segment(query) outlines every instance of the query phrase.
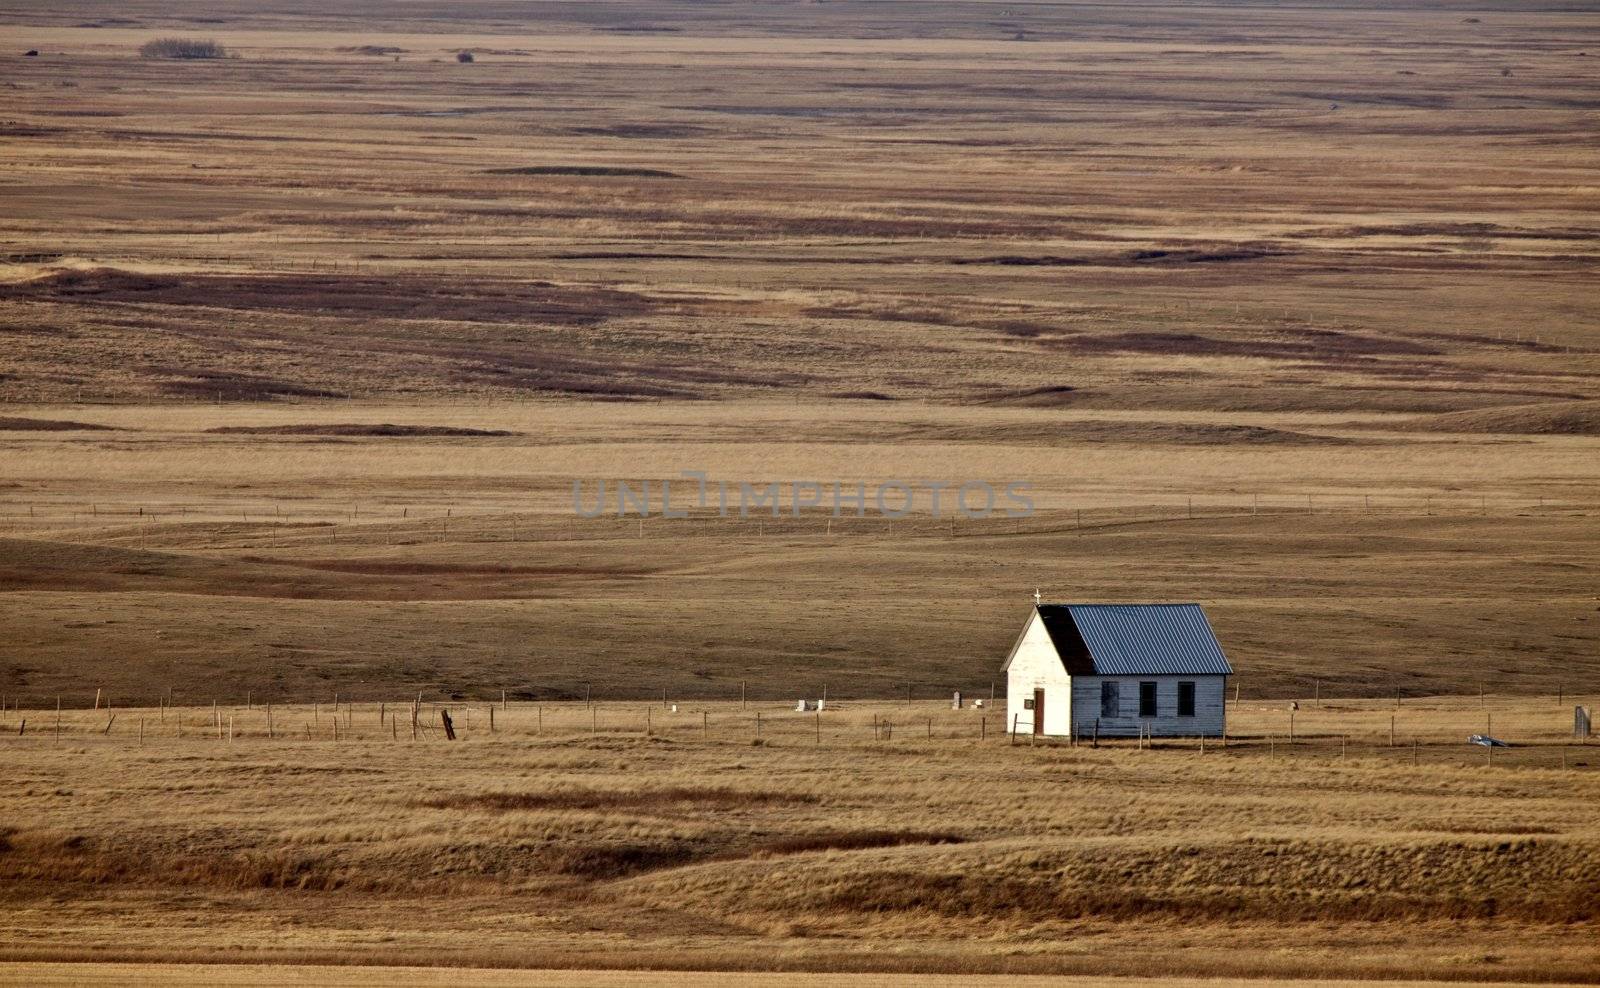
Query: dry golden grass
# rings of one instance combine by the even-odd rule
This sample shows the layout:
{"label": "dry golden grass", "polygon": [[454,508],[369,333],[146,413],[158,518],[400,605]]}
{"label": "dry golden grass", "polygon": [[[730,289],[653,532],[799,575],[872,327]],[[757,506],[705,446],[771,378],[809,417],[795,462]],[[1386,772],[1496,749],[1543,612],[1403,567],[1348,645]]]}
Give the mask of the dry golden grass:
{"label": "dry golden grass", "polygon": [[[997,2],[770,4],[255,3],[196,14],[170,5],[83,0],[0,10],[8,90],[0,122],[0,402],[0,904],[0,980],[289,980],[288,963],[557,969],[528,978],[580,983],[571,968],[706,972],[881,972],[918,985],[961,974],[1256,978],[1595,979],[1600,864],[1593,749],[1563,746],[1572,706],[1600,689],[1595,189],[1591,15],[1504,2],[1014,6]],[[1034,587],[1057,599],[1203,601],[1241,678],[1229,747],[1016,747],[926,697],[987,694]],[[669,479],[694,468],[730,481],[1025,480],[1041,511],[1026,520],[574,519],[572,481]],[[164,36],[216,38],[235,59],[141,60],[140,45]],[[429,981],[428,972],[304,969],[302,981]],[[1461,742],[1491,721],[1520,746],[1493,756]],[[429,725],[415,743],[387,717],[420,695]],[[826,689],[833,707],[818,719],[785,709]],[[464,741],[437,739],[439,703],[455,710]],[[513,698],[489,733],[489,700]]]}
{"label": "dry golden grass", "polygon": [[[1596,677],[1600,439],[1404,434],[1316,415],[1125,413],[873,403],[721,403],[710,405],[415,405],[37,408],[36,417],[116,426],[115,431],[7,433],[0,437],[9,486],[0,490],[0,616],[15,647],[0,663],[0,692],[43,705],[86,706],[100,687],[120,703],[152,703],[171,688],[181,702],[388,696],[562,698],[736,697],[741,681],[759,698],[900,696],[909,681],[921,695],[986,694],[1035,587],[1055,599],[1198,600],[1206,604],[1248,697],[1311,695],[1314,677],[1341,695],[1593,691]],[[571,483],[672,478],[689,468],[731,481],[1026,480],[1040,510],[1033,519],[931,519],[926,492],[911,519],[797,517],[576,518]],[[503,431],[512,435],[277,435],[321,423],[398,424],[423,432]]]}
{"label": "dry golden grass", "polygon": [[[0,320],[22,345],[0,349],[4,394],[14,400],[250,400],[330,397],[673,398],[870,395],[969,402],[1046,402],[1098,408],[1446,411],[1596,397],[1594,159],[1590,138],[1594,59],[1584,56],[1585,14],[1498,2],[1465,11],[1359,0],[1267,11],[1257,4],[1007,8],[993,3],[729,5],[611,3],[588,7],[452,3],[403,13],[355,0],[306,9],[269,2],[193,20],[152,3],[96,2],[0,13],[0,23],[43,54],[7,57],[5,253],[0,268]],[[240,56],[210,63],[139,59],[137,47],[159,35],[199,30]]]}
{"label": "dry golden grass", "polygon": [[[303,983],[354,988],[402,983],[415,986],[452,985],[468,982],[493,988],[557,983],[574,988],[643,988],[689,986],[712,988],[810,988],[821,985],[867,988],[1171,988],[1196,985],[1218,988],[1241,983],[1237,979],[1143,978],[1076,976],[893,974],[720,973],[716,972],[537,970],[312,966],[289,968],[271,965],[223,964],[192,965],[23,962],[0,966],[0,984],[53,985],[145,984],[234,986]],[[1428,988],[1437,982],[1267,979],[1252,978],[1247,983],[1255,988]]]}
{"label": "dry golden grass", "polygon": [[[1033,745],[996,736],[998,717],[942,704],[843,703],[816,716],[769,704],[692,704],[682,707],[518,703],[497,710],[492,734],[485,704],[451,708],[462,740],[444,742],[429,703],[413,742],[406,704],[275,708],[254,707],[65,711],[59,738],[52,710],[8,713],[0,782],[12,808],[1,854],[7,959],[310,962],[737,969],[1447,978],[1591,980],[1596,969],[1600,863],[1593,801],[1600,792],[1600,749],[1570,742],[1570,707],[1550,697],[1304,703],[1290,743],[1283,704],[1235,705],[1228,743]],[[1517,746],[1488,756],[1463,740],[1488,720]]]}

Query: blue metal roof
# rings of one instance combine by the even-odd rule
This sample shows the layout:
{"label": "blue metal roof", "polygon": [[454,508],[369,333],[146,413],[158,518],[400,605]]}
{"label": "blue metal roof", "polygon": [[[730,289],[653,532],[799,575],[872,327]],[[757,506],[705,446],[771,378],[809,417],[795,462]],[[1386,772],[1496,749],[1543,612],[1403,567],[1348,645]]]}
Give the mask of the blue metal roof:
{"label": "blue metal roof", "polygon": [[1088,652],[1096,675],[1229,675],[1233,672],[1199,604],[1079,605],[1065,605]]}

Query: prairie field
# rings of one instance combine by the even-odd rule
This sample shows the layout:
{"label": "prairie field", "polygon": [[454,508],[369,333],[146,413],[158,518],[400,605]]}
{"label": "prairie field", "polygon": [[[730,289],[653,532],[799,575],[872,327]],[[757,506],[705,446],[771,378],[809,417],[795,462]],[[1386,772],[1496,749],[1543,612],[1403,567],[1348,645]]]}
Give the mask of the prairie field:
{"label": "prairie field", "polygon": [[[438,706],[399,697],[389,704],[181,707],[6,714],[2,784],[13,812],[0,859],[6,905],[0,956],[12,961],[215,962],[819,972],[1265,977],[1592,981],[1599,964],[1600,836],[1592,806],[1600,791],[1600,748],[1570,739],[1570,709],[1553,697],[1303,702],[1291,732],[1285,703],[1234,703],[1228,740],[1032,744],[999,734],[996,714],[937,702],[834,702],[818,713],[772,703],[597,704],[496,702],[448,707],[459,737],[445,741]],[[1461,742],[1487,725],[1518,744],[1494,753]]]}
{"label": "prairie field", "polygon": [[[1100,984],[1600,981],[1600,758],[1573,730],[1573,706],[1600,702],[1600,143],[1600,21],[1590,3],[1493,0],[1017,4],[995,0],[226,2],[197,5],[77,0],[0,6],[0,791],[0,982],[751,984]],[[1004,733],[1002,662],[1037,590],[1048,600],[1201,602],[1233,666],[1227,742],[1013,743]],[[802,486],[882,489],[910,486],[906,516],[790,504]],[[1031,512],[951,513],[952,491],[1023,484]],[[721,512],[709,491],[779,485],[783,509]],[[649,517],[620,516],[621,483],[650,490]],[[1507,738],[1510,749],[1468,747],[1472,732]]]}

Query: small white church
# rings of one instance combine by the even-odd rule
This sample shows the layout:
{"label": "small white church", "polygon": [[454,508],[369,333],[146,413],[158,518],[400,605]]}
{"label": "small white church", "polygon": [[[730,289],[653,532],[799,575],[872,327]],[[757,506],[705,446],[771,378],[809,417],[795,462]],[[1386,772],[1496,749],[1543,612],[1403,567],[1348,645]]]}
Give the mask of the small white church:
{"label": "small white church", "polygon": [[1225,731],[1225,680],[1233,672],[1202,609],[1196,604],[1062,604],[1041,602],[1036,593],[1034,609],[1006,659],[1008,733],[1066,736],[1133,737],[1143,732],[1152,737],[1220,737]]}

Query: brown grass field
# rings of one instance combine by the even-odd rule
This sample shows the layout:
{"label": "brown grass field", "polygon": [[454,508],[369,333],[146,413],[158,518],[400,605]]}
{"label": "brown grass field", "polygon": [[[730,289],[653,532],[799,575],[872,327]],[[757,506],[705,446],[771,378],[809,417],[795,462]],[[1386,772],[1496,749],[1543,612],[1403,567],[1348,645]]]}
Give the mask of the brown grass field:
{"label": "brown grass field", "polygon": [[[1296,976],[1590,981],[1599,968],[1600,833],[1592,807],[1600,791],[1600,748],[1571,742],[1568,708],[1553,697],[1306,702],[1290,734],[1285,704],[1237,703],[1227,743],[1028,745],[997,736],[999,715],[929,703],[841,703],[819,714],[763,703],[454,705],[459,740],[443,741],[434,705],[424,703],[413,740],[407,703],[134,709],[8,713],[4,784],[12,822],[0,859],[7,899],[3,957],[19,961],[390,963],[455,966],[1269,977]],[[1460,739],[1486,727],[1518,742],[1493,757]]]}
{"label": "brown grass field", "polygon": [[[1049,976],[1159,988],[1207,980],[1589,982],[1600,980],[1600,755],[1571,738],[1573,704],[1600,705],[1600,168],[1595,131],[1600,25],[1586,2],[1319,0],[1315,3],[681,2],[149,3],[0,4],[0,818],[0,983],[95,983],[1025,984]],[[1228,745],[1010,745],[992,711],[950,711],[951,690],[987,700],[1035,587],[1054,600],[1199,600],[1239,673]],[[1038,509],[1030,518],[868,517],[577,518],[573,483],[677,480],[686,469],[737,482],[1025,481]],[[142,58],[147,41],[214,38],[222,59]],[[1517,744],[1489,758],[1463,738],[1490,729]],[[457,714],[462,741],[437,736],[440,707]],[[827,692],[821,717],[792,707]]]}

